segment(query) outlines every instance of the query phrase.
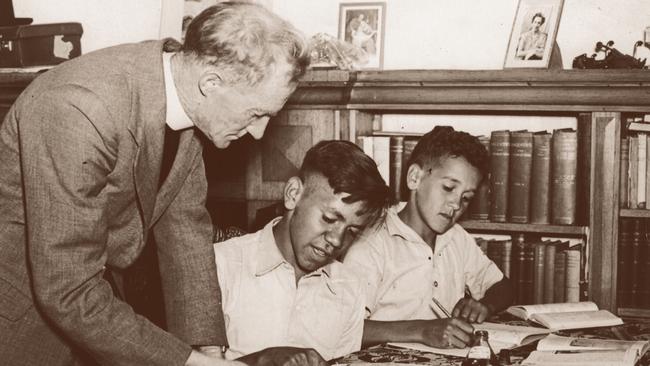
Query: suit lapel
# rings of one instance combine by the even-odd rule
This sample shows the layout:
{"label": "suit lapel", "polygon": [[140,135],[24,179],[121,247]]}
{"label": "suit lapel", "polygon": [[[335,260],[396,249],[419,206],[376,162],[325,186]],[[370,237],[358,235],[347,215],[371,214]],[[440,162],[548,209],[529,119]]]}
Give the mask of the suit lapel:
{"label": "suit lapel", "polygon": [[197,154],[201,151],[199,143],[194,135],[195,131],[192,127],[182,132],[180,139],[178,151],[168,176],[157,195],[155,206],[153,213],[152,222],[156,222],[171,202],[180,189],[193,166],[193,162]]}

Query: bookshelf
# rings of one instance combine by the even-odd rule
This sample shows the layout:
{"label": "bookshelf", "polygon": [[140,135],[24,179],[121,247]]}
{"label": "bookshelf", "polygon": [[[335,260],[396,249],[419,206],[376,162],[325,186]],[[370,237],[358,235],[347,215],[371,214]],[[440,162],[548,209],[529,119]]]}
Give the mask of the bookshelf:
{"label": "bookshelf", "polygon": [[[545,225],[494,223],[479,221],[464,221],[465,227],[472,231],[487,232],[509,232],[578,237],[582,238],[589,248],[588,269],[588,297],[603,308],[625,316],[650,316],[648,309],[619,308],[617,300],[617,267],[619,218],[650,218],[650,211],[619,208],[619,192],[621,113],[650,113],[650,73],[645,70],[518,70],[399,70],[350,72],[334,70],[315,70],[307,73],[283,110],[271,123],[264,138],[260,142],[245,138],[226,151],[208,151],[209,207],[223,217],[237,220],[228,223],[251,229],[259,210],[279,200],[285,179],[296,170],[303,153],[319,139],[338,138],[354,141],[357,136],[370,132],[380,116],[385,113],[424,114],[459,114],[525,116],[577,116],[579,127],[587,130],[589,136],[587,153],[588,183],[578,194],[579,221],[577,225]],[[0,74],[0,117],[4,114],[21,90],[34,78],[34,74],[6,74]],[[219,155],[218,161],[233,163],[223,174],[217,174],[210,168],[211,154]]]}

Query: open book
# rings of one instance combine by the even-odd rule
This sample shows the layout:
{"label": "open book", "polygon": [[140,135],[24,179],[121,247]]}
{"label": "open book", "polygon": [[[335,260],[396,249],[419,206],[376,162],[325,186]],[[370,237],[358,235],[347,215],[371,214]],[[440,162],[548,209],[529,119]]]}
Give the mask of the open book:
{"label": "open book", "polygon": [[546,366],[557,365],[568,365],[572,366],[587,365],[618,365],[623,366],[627,365],[632,366],[647,352],[650,343],[646,341],[631,341],[600,339],[566,337],[552,334],[539,341],[536,352],[531,353],[527,359],[522,362],[522,365],[542,365]]}
{"label": "open book", "polygon": [[[515,326],[503,324],[485,322],[480,324],[473,324],[475,330],[487,330],[489,335],[488,341],[492,349],[495,353],[499,353],[501,349],[511,349],[523,345],[531,343],[546,336],[550,331],[547,329],[523,326]],[[467,355],[469,348],[459,349],[436,348],[417,343],[388,343],[390,345],[439,354],[463,357]]]}
{"label": "open book", "polygon": [[532,305],[518,305],[509,307],[506,312],[523,319],[533,321],[542,325],[552,330],[572,329],[619,325],[623,323],[622,319],[606,310],[599,310],[596,304],[588,301],[589,302],[565,303],[542,304]]}

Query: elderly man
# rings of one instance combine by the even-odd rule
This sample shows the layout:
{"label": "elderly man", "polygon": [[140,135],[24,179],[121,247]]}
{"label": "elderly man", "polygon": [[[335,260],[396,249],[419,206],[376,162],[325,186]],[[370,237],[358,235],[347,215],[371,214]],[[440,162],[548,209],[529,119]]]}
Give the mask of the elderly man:
{"label": "elderly man", "polygon": [[[0,335],[0,352],[4,365],[27,365],[102,364],[107,365],[213,365],[229,363],[197,351],[198,346],[226,344],[214,258],[211,221],[205,206],[207,187],[199,139],[201,134],[221,149],[247,133],[260,139],[270,118],[282,108],[307,64],[303,38],[292,26],[260,6],[246,3],[220,3],[197,16],[188,28],[184,45],[168,40],[122,45],[97,51],[65,63],[37,78],[17,100],[0,128]],[[149,235],[155,235],[170,334],[152,324],[119,298],[121,272],[137,259]]]}

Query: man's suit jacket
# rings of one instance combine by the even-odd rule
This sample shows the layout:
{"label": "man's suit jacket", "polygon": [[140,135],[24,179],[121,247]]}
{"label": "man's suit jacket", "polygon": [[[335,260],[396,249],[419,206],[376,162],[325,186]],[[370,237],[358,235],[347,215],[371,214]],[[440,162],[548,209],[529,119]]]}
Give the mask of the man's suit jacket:
{"label": "man's suit jacket", "polygon": [[[47,365],[68,364],[88,356],[105,365],[182,365],[191,352],[188,344],[226,344],[211,238],[212,226],[205,204],[207,185],[198,134],[193,128],[182,132],[177,157],[166,181],[158,192],[158,179],[162,155],[166,107],[161,54],[170,43],[151,41],[100,50],[67,62],[37,78],[16,101],[0,129],[0,351],[1,363],[15,365]],[[177,338],[159,329],[114,296],[109,283],[102,278],[105,270],[119,271],[130,265],[140,253],[151,226],[156,238],[169,329]]]}

